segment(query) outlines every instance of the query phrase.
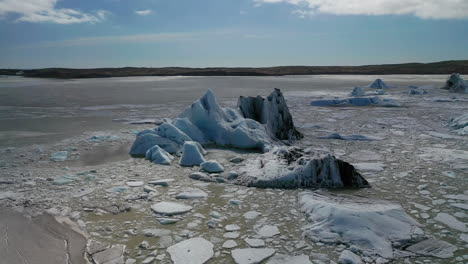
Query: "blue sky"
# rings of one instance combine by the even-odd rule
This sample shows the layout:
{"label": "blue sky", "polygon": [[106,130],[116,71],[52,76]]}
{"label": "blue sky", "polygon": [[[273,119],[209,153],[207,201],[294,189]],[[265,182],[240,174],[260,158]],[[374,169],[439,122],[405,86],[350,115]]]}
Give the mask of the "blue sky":
{"label": "blue sky", "polygon": [[77,68],[138,66],[151,67],[176,66],[206,67],[213,66],[265,66],[288,65],[355,65],[468,59],[468,0],[258,0],[0,0],[0,68],[72,67]]}

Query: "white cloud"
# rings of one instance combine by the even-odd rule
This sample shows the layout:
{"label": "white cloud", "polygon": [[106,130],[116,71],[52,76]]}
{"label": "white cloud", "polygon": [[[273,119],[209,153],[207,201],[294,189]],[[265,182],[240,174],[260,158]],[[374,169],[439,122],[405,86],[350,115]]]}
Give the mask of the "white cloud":
{"label": "white cloud", "polygon": [[303,17],[307,15],[312,15],[318,13],[340,15],[412,15],[424,19],[457,19],[468,18],[468,0],[254,0],[256,4],[287,3],[298,7],[294,12]]}
{"label": "white cloud", "polygon": [[96,23],[105,20],[110,13],[104,10],[99,10],[92,13],[85,13],[75,9],[65,8],[57,8],[56,5],[59,0],[0,0],[0,17],[12,14],[18,16],[16,21],[21,22],[45,22],[63,24],[83,23],[87,22],[92,23]]}
{"label": "white cloud", "polygon": [[146,16],[151,14],[154,12],[150,9],[145,9],[147,10],[139,10],[135,11],[135,13],[142,16]]}
{"label": "white cloud", "polygon": [[228,31],[215,31],[213,32],[181,32],[159,33],[136,34],[128,35],[103,36],[93,37],[85,37],[65,40],[53,41],[45,41],[23,46],[28,48],[33,47],[62,47],[85,46],[108,45],[118,43],[150,43],[173,42],[183,42],[212,37],[228,36],[232,33]]}
{"label": "white cloud", "polygon": [[181,43],[195,41],[206,41],[214,39],[218,40],[221,39],[237,39],[241,38],[246,39],[262,39],[273,38],[273,35],[262,34],[246,33],[244,31],[226,30],[219,31],[189,32],[148,33],[140,34],[106,36],[90,37],[85,37],[70,39],[50,41],[45,41],[18,46],[16,48],[37,48],[66,47],[83,47],[104,45],[128,43],[139,43],[143,44],[152,43]]}

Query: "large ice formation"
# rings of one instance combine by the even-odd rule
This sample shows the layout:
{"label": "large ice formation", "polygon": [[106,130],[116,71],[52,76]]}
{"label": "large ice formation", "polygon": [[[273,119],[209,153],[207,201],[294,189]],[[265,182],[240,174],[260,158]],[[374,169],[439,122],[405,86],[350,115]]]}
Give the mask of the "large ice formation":
{"label": "large ice formation", "polygon": [[461,77],[459,73],[452,73],[449,78],[446,82],[446,85],[441,89],[446,89],[450,91],[450,92],[459,93],[468,93],[468,84],[466,84],[464,80]]}
{"label": "large ice formation", "polygon": [[345,195],[336,195],[310,191],[301,193],[299,199],[302,209],[310,223],[304,230],[304,235],[308,238],[314,241],[330,244],[344,244],[354,248],[368,256],[382,257],[388,259],[394,258],[396,251],[401,250],[424,239],[425,237],[416,220],[407,215],[402,207],[398,204],[381,200],[375,200]]}
{"label": "large ice formation", "polygon": [[214,144],[222,146],[246,149],[255,149],[264,152],[269,151],[278,140],[294,140],[302,138],[302,134],[295,128],[285,100],[279,89],[275,89],[273,93],[265,99],[261,97],[240,97],[239,102],[239,110],[220,107],[213,92],[209,90],[173,121],[167,120],[157,128],[144,130],[139,133],[130,151],[130,155],[145,155],[148,150],[157,145],[166,151],[172,154],[180,152],[186,142],[193,141],[203,144]]}
{"label": "large ice formation", "polygon": [[212,143],[223,146],[247,149],[257,149],[265,152],[270,149],[273,142],[272,138],[267,134],[266,127],[254,120],[242,117],[240,113],[234,109],[230,108],[221,108],[217,102],[215,96],[211,90],[208,90],[205,95],[195,102],[178,117],[182,118],[186,118],[201,131],[207,140]]}
{"label": "large ice formation", "polygon": [[384,89],[389,88],[381,79],[377,79],[367,86],[370,88],[377,89]]}
{"label": "large ice formation", "polygon": [[369,183],[359,174],[351,164],[338,159],[331,155],[323,156],[306,155],[300,147],[275,147],[275,149],[258,157],[258,158],[245,161],[239,168],[239,176],[235,179],[234,183],[248,186],[264,188],[332,188],[355,187],[369,187]]}
{"label": "large ice formation", "polygon": [[269,132],[273,138],[276,138],[282,140],[295,140],[303,138],[302,133],[297,130],[294,125],[293,120],[283,95],[279,89],[276,88],[268,97],[264,98],[260,96],[254,97],[245,97],[241,96],[238,101],[238,107],[243,117],[255,120],[267,127],[267,132]]}

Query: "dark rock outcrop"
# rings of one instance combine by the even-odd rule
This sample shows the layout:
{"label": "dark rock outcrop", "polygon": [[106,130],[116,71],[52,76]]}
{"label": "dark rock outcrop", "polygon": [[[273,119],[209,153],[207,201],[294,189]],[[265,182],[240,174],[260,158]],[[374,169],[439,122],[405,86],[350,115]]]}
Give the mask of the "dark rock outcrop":
{"label": "dark rock outcrop", "polygon": [[293,120],[283,95],[279,89],[276,88],[266,99],[260,96],[254,97],[245,97],[241,96],[238,101],[238,107],[243,117],[255,120],[265,125],[270,136],[282,140],[289,140],[294,141],[303,138],[303,134],[296,129],[294,125]]}

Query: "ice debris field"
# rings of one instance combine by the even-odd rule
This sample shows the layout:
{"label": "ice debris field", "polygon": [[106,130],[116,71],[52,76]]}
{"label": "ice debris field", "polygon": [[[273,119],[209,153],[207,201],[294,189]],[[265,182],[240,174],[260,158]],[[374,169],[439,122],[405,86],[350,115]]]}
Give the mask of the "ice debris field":
{"label": "ice debris field", "polygon": [[[459,74],[452,74],[443,87],[393,86],[379,78],[367,86],[350,88],[348,95],[304,96],[289,96],[276,89],[266,97],[241,97],[224,107],[210,89],[190,105],[173,107],[170,114],[159,120],[131,121],[132,130],[104,131],[99,134],[78,136],[40,149],[35,146],[2,149],[0,188],[0,203],[5,207],[18,209],[34,217],[44,212],[74,222],[87,241],[83,248],[83,256],[92,263],[194,263],[315,263],[466,263],[468,259],[468,190],[468,100],[466,85]],[[74,162],[83,158],[85,151],[100,147],[119,144],[128,145],[130,155],[124,159],[93,165],[73,166]]]}

